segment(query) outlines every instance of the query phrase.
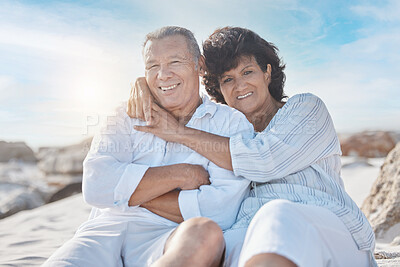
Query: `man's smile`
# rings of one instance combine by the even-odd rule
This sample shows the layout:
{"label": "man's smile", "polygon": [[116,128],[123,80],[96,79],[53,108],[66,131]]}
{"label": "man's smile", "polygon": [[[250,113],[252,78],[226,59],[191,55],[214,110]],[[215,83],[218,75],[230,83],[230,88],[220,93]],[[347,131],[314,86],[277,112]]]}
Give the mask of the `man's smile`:
{"label": "man's smile", "polygon": [[163,86],[159,87],[161,90],[166,91],[171,90],[177,87],[180,83],[176,84],[168,86]]}

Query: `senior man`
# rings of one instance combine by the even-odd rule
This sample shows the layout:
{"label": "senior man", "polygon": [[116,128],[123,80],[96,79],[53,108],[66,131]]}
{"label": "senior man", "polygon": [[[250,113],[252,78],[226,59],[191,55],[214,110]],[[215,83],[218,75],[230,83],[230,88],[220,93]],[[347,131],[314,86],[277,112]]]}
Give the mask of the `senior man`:
{"label": "senior man", "polygon": [[[146,125],[143,121],[129,118],[125,111],[125,107],[121,107],[114,118],[93,140],[91,149],[84,162],[83,187],[84,200],[94,207],[88,221],[81,225],[74,237],[53,254],[44,266],[147,266],[153,264],[161,266],[215,266],[219,264],[224,250],[222,231],[227,229],[234,223],[239,206],[249,190],[249,181],[240,177],[235,177],[233,173],[217,166],[191,149],[176,143],[169,143],[151,134],[134,130],[134,125]],[[252,134],[252,127],[242,114],[228,107],[211,102],[207,97],[199,95],[199,76],[203,70],[204,62],[197,43],[193,35],[189,30],[178,27],[164,27],[147,35],[143,49],[143,54],[145,65],[145,79],[153,95],[159,104],[173,115],[183,125],[225,136],[231,136],[240,132],[246,135]],[[213,245],[215,254],[206,254]]]}

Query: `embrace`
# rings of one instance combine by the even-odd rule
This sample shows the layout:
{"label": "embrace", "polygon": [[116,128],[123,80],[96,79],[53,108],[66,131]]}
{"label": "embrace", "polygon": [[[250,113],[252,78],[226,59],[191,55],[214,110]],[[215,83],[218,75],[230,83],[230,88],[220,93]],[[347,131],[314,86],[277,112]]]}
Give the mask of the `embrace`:
{"label": "embrace", "polygon": [[[278,55],[278,49],[255,33],[245,28],[229,27],[218,29],[204,41],[202,55],[196,40],[190,30],[169,25],[148,34],[143,45],[145,76],[137,79],[128,103],[120,107],[112,120],[95,137],[84,163],[83,194],[85,201],[93,207],[89,220],[81,225],[73,238],[56,251],[43,266],[301,266],[376,266],[373,254],[375,239],[371,226],[361,211],[345,191],[341,177],[340,144],[327,108],[321,99],[310,93],[298,94],[289,98],[284,95],[285,67]],[[200,80],[200,76],[209,96],[199,94]]]}

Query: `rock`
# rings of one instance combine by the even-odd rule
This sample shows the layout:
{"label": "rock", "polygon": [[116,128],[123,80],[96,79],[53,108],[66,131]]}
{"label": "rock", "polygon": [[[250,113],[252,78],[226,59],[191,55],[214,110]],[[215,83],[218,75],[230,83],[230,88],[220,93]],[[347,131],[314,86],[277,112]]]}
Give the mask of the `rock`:
{"label": "rock", "polygon": [[[36,155],[40,163],[32,162],[26,162],[19,160],[7,160],[7,162],[0,162],[0,219],[11,215],[22,210],[31,209],[69,196],[76,193],[81,192],[82,180],[82,163],[90,147],[91,139],[87,139],[79,144],[60,148],[41,148]],[[6,145],[10,147],[7,142],[0,142],[0,149]],[[15,150],[10,150],[9,154],[16,153]],[[0,154],[4,154],[2,149]]]}
{"label": "rock", "polygon": [[[400,257],[400,253],[398,252],[390,252],[382,251],[378,251],[374,253],[375,259],[379,260],[380,259],[393,259],[398,258]],[[394,266],[396,265],[392,265],[390,266]]]}
{"label": "rock", "polygon": [[53,174],[45,175],[37,166],[37,164],[17,161],[10,161],[7,163],[0,163],[0,219],[11,215],[22,210],[34,208],[71,195],[75,192],[81,191],[82,174],[77,175],[61,174]]}
{"label": "rock", "polygon": [[395,237],[391,243],[390,245],[393,246],[400,246],[400,235],[396,237]]}
{"label": "rock", "polygon": [[86,156],[90,146],[91,139],[87,139],[79,144],[60,148],[41,148],[38,153],[39,163],[38,165],[41,170],[47,174],[68,174],[72,175],[81,174],[83,170],[83,166],[82,165],[83,161]]}
{"label": "rock", "polygon": [[0,219],[1,219],[16,213],[22,210],[31,209],[38,207],[46,203],[39,191],[31,187],[27,187],[23,185],[18,184],[6,183],[0,183]]}
{"label": "rock", "polygon": [[0,162],[7,162],[13,159],[19,160],[27,162],[36,162],[37,160],[32,149],[23,142],[10,142],[0,141]]}
{"label": "rock", "polygon": [[391,252],[379,251],[374,253],[375,259],[392,259],[400,257],[400,253],[396,252]]}
{"label": "rock", "polygon": [[395,225],[400,223],[400,147],[400,143],[398,143],[394,149],[387,156],[384,163],[381,168],[380,174],[371,189],[370,194],[365,200],[361,208],[369,220],[375,232],[377,238],[382,238],[385,236],[385,232]]}
{"label": "rock", "polygon": [[348,136],[341,136],[340,140],[342,152],[344,156],[352,156],[367,157],[371,158],[376,157],[385,157],[393,149],[396,144],[397,139],[397,135],[391,132],[377,131],[367,131]]}
{"label": "rock", "polygon": [[50,198],[49,202],[53,202],[73,195],[82,192],[82,182],[78,182],[78,183],[69,184],[57,192]]}

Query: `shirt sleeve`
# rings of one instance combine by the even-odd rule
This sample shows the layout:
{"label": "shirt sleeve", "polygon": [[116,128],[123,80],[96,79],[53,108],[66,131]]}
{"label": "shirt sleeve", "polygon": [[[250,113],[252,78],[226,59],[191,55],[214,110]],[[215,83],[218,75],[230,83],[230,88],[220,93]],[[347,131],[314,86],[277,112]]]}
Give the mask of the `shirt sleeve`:
{"label": "shirt sleeve", "polygon": [[341,154],[339,142],[333,124],[332,120],[326,107],[322,100],[311,94],[302,94],[294,97],[287,102],[280,112],[277,113],[266,130],[252,138],[247,138],[240,134],[236,135],[230,139],[230,149],[234,173],[239,176],[243,176],[253,181],[260,182],[266,182],[284,177],[290,174],[301,170],[309,166],[318,160],[329,156],[333,154]]}
{"label": "shirt sleeve", "polygon": [[[179,195],[179,202],[180,210],[184,220],[197,216],[207,217],[215,221],[224,230],[229,229],[235,221],[239,209],[242,201],[248,194],[250,181],[239,176],[235,176],[233,172],[219,167],[210,161],[207,168],[209,173],[211,185],[202,185],[198,190],[182,190]],[[220,135],[230,136],[239,132],[248,138],[255,134],[251,125],[246,119],[243,114],[236,112],[231,117],[225,116],[230,119],[224,121],[219,125],[220,129],[225,129]]]}
{"label": "shirt sleeve", "polygon": [[229,229],[235,221],[240,205],[243,200],[248,194],[250,181],[241,177],[237,177],[230,171],[221,168],[212,163],[208,167],[208,171],[210,175],[211,184],[202,186],[196,190],[184,190],[179,193],[179,204],[181,213],[184,220],[200,216],[209,218],[213,220],[224,230]]}
{"label": "shirt sleeve", "polygon": [[133,156],[132,147],[132,132],[133,126],[131,120],[126,114],[125,109],[122,107],[118,109],[116,116],[108,118],[107,123],[93,139],[90,150],[83,164],[83,196],[86,202],[91,205],[98,208],[115,208],[125,210],[129,208],[128,204],[130,197],[143,177],[149,166],[145,165],[132,163]]}

